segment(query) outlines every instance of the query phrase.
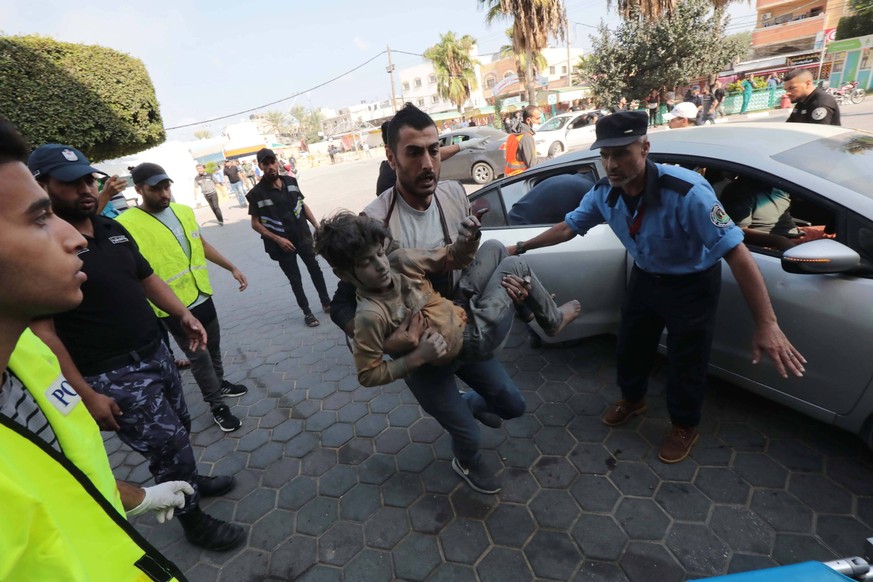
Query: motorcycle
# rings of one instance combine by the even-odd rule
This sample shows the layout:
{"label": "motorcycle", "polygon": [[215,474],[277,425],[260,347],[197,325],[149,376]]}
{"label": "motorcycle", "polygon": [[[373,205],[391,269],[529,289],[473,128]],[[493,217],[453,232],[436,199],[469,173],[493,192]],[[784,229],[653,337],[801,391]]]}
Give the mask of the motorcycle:
{"label": "motorcycle", "polygon": [[864,89],[858,87],[859,83],[858,81],[853,81],[836,90],[828,90],[834,97],[839,105],[847,105],[850,103],[859,104],[865,99],[866,95]]}

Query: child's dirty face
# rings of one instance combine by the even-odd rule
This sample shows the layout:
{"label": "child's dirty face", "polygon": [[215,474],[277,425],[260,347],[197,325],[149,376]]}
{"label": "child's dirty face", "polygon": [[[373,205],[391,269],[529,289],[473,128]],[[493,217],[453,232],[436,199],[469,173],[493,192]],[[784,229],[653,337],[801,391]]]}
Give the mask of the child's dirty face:
{"label": "child's dirty face", "polygon": [[354,272],[355,276],[361,285],[365,288],[372,291],[385,291],[391,284],[389,260],[383,245],[373,245],[366,248],[356,256],[354,266]]}

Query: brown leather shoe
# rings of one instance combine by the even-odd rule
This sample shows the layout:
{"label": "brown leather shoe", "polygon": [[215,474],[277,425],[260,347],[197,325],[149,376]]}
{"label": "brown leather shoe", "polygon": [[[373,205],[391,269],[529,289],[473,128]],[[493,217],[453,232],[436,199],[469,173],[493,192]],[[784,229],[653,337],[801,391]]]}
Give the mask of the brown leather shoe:
{"label": "brown leather shoe", "polygon": [[659,454],[659,458],[662,462],[670,464],[679,462],[685,459],[689,454],[693,445],[695,444],[699,437],[697,429],[693,427],[681,427],[673,424],[672,430],[664,440],[661,446]]}
{"label": "brown leather shoe", "polygon": [[617,426],[625,423],[633,416],[641,414],[646,411],[647,407],[645,400],[641,400],[637,402],[633,402],[623,399],[621,399],[607,409],[602,416],[602,422],[609,426]]}

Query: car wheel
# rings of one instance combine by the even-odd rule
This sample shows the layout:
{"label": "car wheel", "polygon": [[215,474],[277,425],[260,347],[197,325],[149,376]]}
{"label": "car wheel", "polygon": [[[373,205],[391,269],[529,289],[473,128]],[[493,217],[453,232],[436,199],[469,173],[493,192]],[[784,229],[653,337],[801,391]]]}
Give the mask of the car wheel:
{"label": "car wheel", "polygon": [[478,162],[472,166],[471,175],[475,183],[480,184],[485,184],[494,180],[494,171],[490,165],[484,162]]}
{"label": "car wheel", "polygon": [[564,145],[560,142],[555,142],[549,147],[548,154],[549,157],[555,157],[559,155],[564,152]]}

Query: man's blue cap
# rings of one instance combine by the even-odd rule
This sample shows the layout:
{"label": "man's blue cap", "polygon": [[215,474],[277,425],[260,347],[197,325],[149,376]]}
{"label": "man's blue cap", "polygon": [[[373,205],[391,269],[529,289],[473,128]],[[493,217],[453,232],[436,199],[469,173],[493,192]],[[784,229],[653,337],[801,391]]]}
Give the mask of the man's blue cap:
{"label": "man's blue cap", "polygon": [[98,174],[106,176],[107,174],[91,166],[86,156],[79,150],[70,146],[59,144],[46,144],[39,147],[31,153],[28,159],[28,166],[34,177],[47,176],[53,177],[63,182],[71,182],[89,174]]}
{"label": "man's blue cap", "polygon": [[628,145],[647,133],[648,121],[648,114],[643,111],[620,111],[600,118],[597,122],[595,128],[596,140],[589,149],[597,149],[605,147],[618,147]]}

